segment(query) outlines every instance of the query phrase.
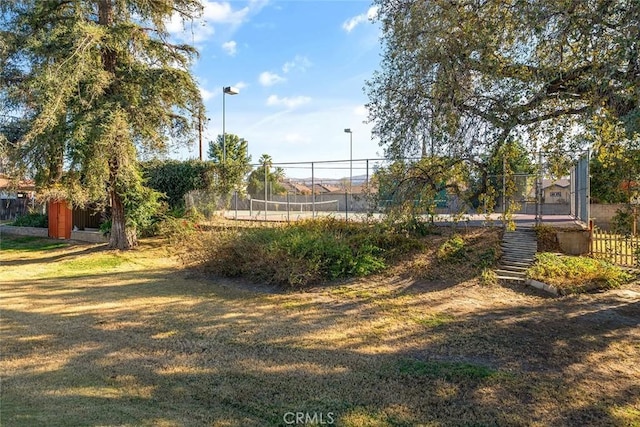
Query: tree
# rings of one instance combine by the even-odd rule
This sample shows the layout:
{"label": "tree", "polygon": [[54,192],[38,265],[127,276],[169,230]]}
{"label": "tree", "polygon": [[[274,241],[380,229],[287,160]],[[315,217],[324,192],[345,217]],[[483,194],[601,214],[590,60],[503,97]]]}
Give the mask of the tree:
{"label": "tree", "polygon": [[223,141],[223,135],[218,135],[216,141],[209,142],[208,156],[215,163],[215,172],[217,179],[215,185],[215,190],[224,197],[227,204],[233,190],[237,191],[244,192],[243,183],[244,179],[251,170],[251,157],[248,153],[248,143],[245,139],[233,134],[226,134]]}
{"label": "tree", "polygon": [[594,115],[609,114],[622,124],[629,137],[640,130],[640,6],[637,0],[596,0],[588,2],[573,0],[487,1],[413,0],[375,0],[383,33],[383,56],[381,68],[367,84],[370,118],[388,157],[397,158],[409,155],[445,155],[461,158],[485,166],[479,156],[488,153],[490,159],[510,137],[522,135],[540,148],[557,147],[558,141],[568,141],[577,129],[588,128]]}
{"label": "tree", "polygon": [[155,160],[141,163],[141,167],[145,183],[151,188],[163,194],[170,208],[176,208],[180,209],[185,207],[185,195],[191,191],[196,190],[209,190],[212,185],[211,179],[214,173],[213,166],[208,162],[204,162],[197,160],[180,161],[176,160],[168,160],[164,161]]}
{"label": "tree", "polygon": [[19,140],[9,143],[9,151],[14,163],[23,173],[34,175],[42,192],[54,197],[63,197],[80,206],[90,200],[108,200],[112,211],[111,248],[127,249],[137,245],[136,220],[152,195],[143,184],[137,161],[138,153],[163,153],[169,142],[187,141],[195,128],[194,123],[203,110],[199,90],[189,71],[191,61],[196,52],[191,46],[171,44],[164,22],[174,14],[190,20],[200,12],[201,6],[198,0],[149,1],[145,0],[78,0],[58,1],[17,0],[0,4],[0,94],[2,113],[23,117],[25,128]]}
{"label": "tree", "polygon": [[287,190],[280,184],[284,178],[284,170],[278,166],[272,171],[273,160],[268,154],[263,154],[258,161],[262,165],[252,171],[248,178],[247,192],[252,195],[252,197],[260,199],[260,198],[265,196],[265,182],[266,186],[267,192],[271,194],[282,194]]}
{"label": "tree", "polygon": [[[499,198],[494,197],[489,201],[487,194],[503,194],[503,185],[509,188],[505,188],[507,198],[517,194],[523,197],[530,191],[528,184],[531,180],[526,175],[533,177],[536,172],[536,168],[533,163],[530,155],[521,141],[511,139],[503,144],[492,156],[480,156],[481,162],[486,166],[482,169],[482,173],[475,173],[471,178],[471,190],[469,197],[471,205],[477,208],[482,204],[487,210],[493,210]],[[519,175],[518,180],[514,175]]]}
{"label": "tree", "polygon": [[589,139],[593,146],[594,151],[590,161],[590,187],[592,200],[601,203],[629,203],[631,197],[640,191],[640,134],[630,138],[626,135],[624,127],[613,118],[604,116],[597,119],[596,124],[589,135]]}

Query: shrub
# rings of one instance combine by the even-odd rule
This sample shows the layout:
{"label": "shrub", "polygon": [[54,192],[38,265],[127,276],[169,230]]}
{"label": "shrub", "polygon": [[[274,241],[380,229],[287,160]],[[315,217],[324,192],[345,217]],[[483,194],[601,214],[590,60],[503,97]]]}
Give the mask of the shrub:
{"label": "shrub", "polygon": [[367,224],[341,221],[333,219],[322,219],[302,222],[275,228],[230,229],[200,234],[198,238],[182,239],[183,247],[182,256],[186,263],[198,265],[208,271],[222,276],[233,277],[241,276],[252,280],[294,287],[299,287],[335,279],[362,276],[381,271],[394,258],[420,247],[416,238],[391,232],[382,224]]}
{"label": "shrub", "polygon": [[627,235],[632,232],[634,217],[633,210],[631,206],[627,206],[622,209],[617,209],[615,215],[611,219],[611,232],[615,234]]}
{"label": "shrub", "polygon": [[40,213],[32,213],[34,212],[17,217],[12,225],[17,226],[29,227],[48,228],[48,219],[47,215]]}
{"label": "shrub", "polygon": [[527,270],[527,276],[533,279],[541,281],[558,287],[559,291],[564,294],[584,292],[594,290],[616,288],[630,280],[632,276],[620,268],[605,261],[586,257],[557,255],[552,253],[538,253],[534,265]]}
{"label": "shrub", "polygon": [[457,262],[466,259],[466,253],[465,242],[463,238],[459,234],[455,234],[440,246],[437,252],[437,256],[439,260],[444,261],[450,261]]}

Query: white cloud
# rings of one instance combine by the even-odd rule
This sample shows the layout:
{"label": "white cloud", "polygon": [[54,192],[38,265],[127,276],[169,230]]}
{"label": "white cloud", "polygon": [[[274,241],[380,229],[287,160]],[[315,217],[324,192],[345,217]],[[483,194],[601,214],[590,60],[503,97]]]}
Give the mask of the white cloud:
{"label": "white cloud", "polygon": [[348,20],[344,22],[342,26],[345,31],[349,33],[355,29],[359,25],[366,22],[374,19],[378,16],[379,6],[371,6],[367,12],[353,17]]}
{"label": "white cloud", "polygon": [[293,70],[298,70],[303,72],[311,66],[312,64],[308,58],[300,55],[296,55],[294,59],[285,63],[282,68],[282,71],[286,74]]}
{"label": "white cloud", "polygon": [[169,20],[165,21],[166,28],[171,35],[177,39],[189,43],[199,43],[212,37],[215,33],[214,25],[225,25],[230,26],[233,31],[250,20],[250,18],[261,10],[268,2],[268,0],[250,0],[246,6],[240,9],[234,9],[229,1],[223,2],[205,0],[203,3],[203,10],[200,17],[191,21],[184,21],[178,14],[174,14]]}
{"label": "white cloud", "polygon": [[247,88],[249,86],[246,82],[242,81],[239,81],[233,86],[241,90]]}
{"label": "white cloud", "polygon": [[203,101],[207,101],[214,97],[214,92],[208,90],[202,87],[199,88]]}
{"label": "white cloud", "polygon": [[281,98],[276,95],[271,95],[267,100],[267,106],[281,106],[285,107],[289,109],[293,109],[297,107],[311,102],[311,97],[302,96],[292,97],[293,98],[285,97]]}
{"label": "white cloud", "polygon": [[364,117],[368,116],[369,111],[365,105],[358,105],[354,110],[354,114],[357,116]]}
{"label": "white cloud", "polygon": [[232,40],[233,41],[229,41],[222,44],[222,48],[227,54],[231,56],[235,56],[237,52],[237,44],[236,42]]}
{"label": "white cloud", "polygon": [[229,2],[224,2],[207,1],[203,2],[203,10],[202,19],[208,22],[217,23],[226,23],[238,25],[244,22],[250,11],[250,6],[247,6],[241,9],[234,11]]}
{"label": "white cloud", "polygon": [[287,80],[283,77],[279,76],[278,74],[267,71],[263,72],[259,75],[259,81],[261,85],[266,86],[271,86],[285,81]]}

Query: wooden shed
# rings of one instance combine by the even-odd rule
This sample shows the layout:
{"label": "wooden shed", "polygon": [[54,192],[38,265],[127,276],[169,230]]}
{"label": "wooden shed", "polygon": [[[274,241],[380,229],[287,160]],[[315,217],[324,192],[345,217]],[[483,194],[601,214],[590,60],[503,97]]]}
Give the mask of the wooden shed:
{"label": "wooden shed", "polygon": [[53,200],[48,202],[48,234],[50,238],[65,239],[70,239],[71,237],[73,215],[71,209],[66,201]]}

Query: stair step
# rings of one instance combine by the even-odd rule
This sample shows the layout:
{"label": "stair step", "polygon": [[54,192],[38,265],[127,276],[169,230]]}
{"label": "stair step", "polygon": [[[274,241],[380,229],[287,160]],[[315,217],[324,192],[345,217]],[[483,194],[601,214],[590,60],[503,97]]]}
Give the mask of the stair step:
{"label": "stair step", "polygon": [[501,261],[499,265],[502,266],[507,267],[515,267],[519,268],[528,269],[531,265],[532,264],[526,263],[516,262],[510,261],[512,262],[507,262]]}
{"label": "stair step", "polygon": [[503,257],[501,260],[508,262],[515,262],[524,263],[533,264],[534,260],[530,258],[512,257]]}
{"label": "stair step", "polygon": [[500,280],[515,281],[519,282],[523,282],[527,279],[519,277],[507,276],[505,276],[499,275],[495,277]]}
{"label": "stair step", "polygon": [[529,269],[527,268],[529,267],[521,266],[517,266],[505,264],[501,264],[500,266],[499,264],[499,268],[503,270],[518,271],[524,272]]}
{"label": "stair step", "polygon": [[498,269],[494,271],[499,275],[509,275],[515,277],[526,277],[526,274],[523,272],[519,272],[507,270]]}
{"label": "stair step", "polygon": [[511,256],[514,257],[524,257],[533,259],[536,253],[535,252],[515,251],[503,251],[503,257]]}

